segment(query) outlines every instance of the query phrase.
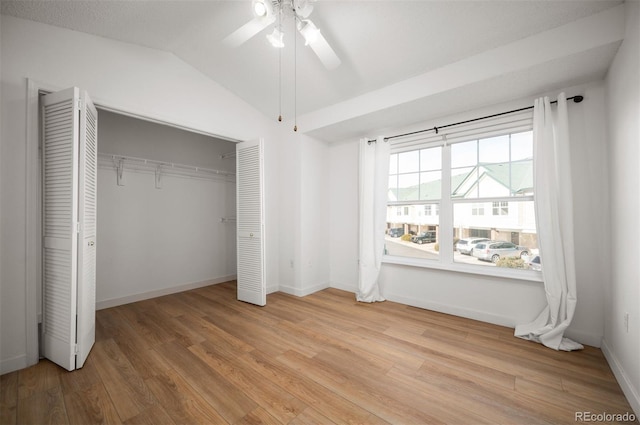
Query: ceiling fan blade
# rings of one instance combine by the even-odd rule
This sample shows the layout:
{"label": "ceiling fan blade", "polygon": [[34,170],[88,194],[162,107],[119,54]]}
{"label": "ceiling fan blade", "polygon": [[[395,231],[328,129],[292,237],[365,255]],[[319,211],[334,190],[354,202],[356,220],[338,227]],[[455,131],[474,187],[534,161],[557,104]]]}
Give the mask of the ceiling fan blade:
{"label": "ceiling fan blade", "polygon": [[223,39],[223,44],[231,48],[238,47],[256,35],[268,26],[275,22],[276,16],[269,16],[267,17],[257,17],[248,22]]}
{"label": "ceiling fan blade", "polygon": [[318,57],[327,70],[332,70],[338,67],[342,62],[321,33],[318,33],[317,38],[314,42],[309,44],[309,45]]}

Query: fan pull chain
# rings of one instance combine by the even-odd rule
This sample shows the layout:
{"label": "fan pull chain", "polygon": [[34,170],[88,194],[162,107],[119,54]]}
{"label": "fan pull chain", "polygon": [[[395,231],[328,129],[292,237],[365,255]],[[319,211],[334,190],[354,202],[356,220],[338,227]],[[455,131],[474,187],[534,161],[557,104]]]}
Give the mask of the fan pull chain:
{"label": "fan pull chain", "polygon": [[[278,50],[278,60],[279,70],[278,74],[279,78],[279,111],[278,122],[282,122],[282,50],[280,47]],[[278,30],[280,31],[282,30],[281,21],[281,16],[282,12],[280,8],[278,11]]]}
{"label": "fan pull chain", "polygon": [[293,21],[294,25],[293,37],[294,39],[294,129],[293,127],[294,132],[297,132],[297,40],[296,21],[295,17]]}

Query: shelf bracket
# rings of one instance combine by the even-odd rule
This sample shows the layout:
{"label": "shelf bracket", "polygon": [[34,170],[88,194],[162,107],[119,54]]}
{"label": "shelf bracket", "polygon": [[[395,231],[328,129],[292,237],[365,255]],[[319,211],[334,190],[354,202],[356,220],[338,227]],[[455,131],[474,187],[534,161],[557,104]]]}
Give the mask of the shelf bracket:
{"label": "shelf bracket", "polygon": [[124,186],[124,173],[123,175],[124,167],[124,159],[120,158],[117,164],[117,168],[116,172],[117,176],[117,185],[120,186]]}
{"label": "shelf bracket", "polygon": [[162,165],[158,165],[155,170],[155,188],[158,189],[162,189]]}

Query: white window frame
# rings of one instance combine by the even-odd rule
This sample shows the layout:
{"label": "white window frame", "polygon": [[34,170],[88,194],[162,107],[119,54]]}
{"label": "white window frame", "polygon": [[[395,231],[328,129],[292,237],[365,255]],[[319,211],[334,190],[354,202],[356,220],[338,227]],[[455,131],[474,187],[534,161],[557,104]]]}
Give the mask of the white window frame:
{"label": "white window frame", "polygon": [[406,152],[438,146],[442,147],[442,166],[441,191],[442,195],[440,200],[419,201],[390,202],[386,204],[393,207],[402,204],[420,205],[437,204],[439,215],[439,235],[444,235],[448,232],[452,232],[452,238],[440,237],[438,241],[439,245],[439,259],[436,260],[384,255],[382,263],[396,264],[480,275],[495,276],[516,280],[542,282],[542,275],[539,271],[491,267],[454,262],[453,241],[453,206],[457,203],[475,203],[519,201],[534,201],[533,194],[523,196],[499,198],[476,198],[456,199],[451,197],[451,148],[452,144],[507,134],[513,134],[532,130],[533,126],[532,110],[512,114],[453,127],[447,131],[418,136],[410,136],[391,140],[392,154]]}

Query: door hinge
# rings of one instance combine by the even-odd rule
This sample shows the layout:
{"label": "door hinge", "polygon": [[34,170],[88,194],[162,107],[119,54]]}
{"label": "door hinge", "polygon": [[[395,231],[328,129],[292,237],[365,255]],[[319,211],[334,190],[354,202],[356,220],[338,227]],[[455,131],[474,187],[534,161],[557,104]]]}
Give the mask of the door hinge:
{"label": "door hinge", "polygon": [[77,104],[79,109],[82,109],[82,100],[80,99],[78,99]]}
{"label": "door hinge", "polygon": [[73,349],[73,354],[76,355],[78,354],[78,344],[74,344]]}
{"label": "door hinge", "polygon": [[82,223],[78,222],[76,224],[76,232],[79,233],[81,232],[81,224]]}

